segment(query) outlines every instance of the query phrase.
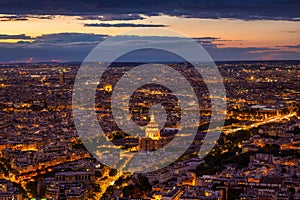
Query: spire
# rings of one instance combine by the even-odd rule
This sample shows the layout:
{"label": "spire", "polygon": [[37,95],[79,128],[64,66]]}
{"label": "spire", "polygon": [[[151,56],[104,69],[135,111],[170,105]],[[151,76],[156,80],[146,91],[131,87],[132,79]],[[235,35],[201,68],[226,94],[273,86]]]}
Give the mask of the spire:
{"label": "spire", "polygon": [[155,122],[155,118],[153,113],[151,113],[150,120],[150,122]]}

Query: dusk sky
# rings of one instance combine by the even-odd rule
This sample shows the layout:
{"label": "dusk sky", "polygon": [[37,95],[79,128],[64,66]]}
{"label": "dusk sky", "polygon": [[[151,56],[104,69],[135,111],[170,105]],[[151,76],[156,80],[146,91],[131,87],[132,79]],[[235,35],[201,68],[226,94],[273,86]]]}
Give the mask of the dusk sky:
{"label": "dusk sky", "polygon": [[115,1],[111,0],[83,1],[55,1],[47,0],[43,1],[23,0],[18,1],[2,0],[0,4],[0,62],[32,62],[55,61],[59,62],[82,61],[89,52],[100,42],[107,38],[135,28],[152,27],[165,27],[183,34],[200,42],[214,60],[220,61],[227,60],[300,60],[300,0],[246,0],[242,1],[234,0],[218,0],[214,1],[202,0],[165,0]]}

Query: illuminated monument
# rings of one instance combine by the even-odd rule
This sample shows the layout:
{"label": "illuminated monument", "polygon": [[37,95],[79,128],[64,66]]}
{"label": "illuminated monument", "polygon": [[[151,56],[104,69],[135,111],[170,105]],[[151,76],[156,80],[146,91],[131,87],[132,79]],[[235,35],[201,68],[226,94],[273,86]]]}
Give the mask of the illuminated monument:
{"label": "illuminated monument", "polygon": [[158,125],[155,121],[155,119],[153,114],[152,112],[150,119],[150,121],[145,130],[145,137],[147,138],[151,138],[153,140],[159,140],[160,138],[160,131]]}
{"label": "illuminated monument", "polygon": [[145,137],[139,139],[139,150],[143,152],[154,151],[161,148],[165,146],[168,142],[167,138],[163,137],[160,135],[160,131],[158,123],[155,122],[155,119],[153,114],[152,112],[150,119],[150,121],[145,129]]}
{"label": "illuminated monument", "polygon": [[112,92],[112,88],[113,89],[111,84],[106,84],[103,86],[103,90],[107,92]]}

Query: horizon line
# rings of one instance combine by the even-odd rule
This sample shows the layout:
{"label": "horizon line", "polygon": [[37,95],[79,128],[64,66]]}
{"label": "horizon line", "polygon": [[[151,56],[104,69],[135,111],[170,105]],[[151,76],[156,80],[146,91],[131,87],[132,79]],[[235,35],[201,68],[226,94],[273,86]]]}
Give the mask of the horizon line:
{"label": "horizon line", "polygon": [[[227,62],[289,62],[293,61],[300,62],[300,59],[296,60],[297,59],[288,60],[290,59],[284,60],[285,59],[281,59],[277,60],[220,60],[212,61],[216,63]],[[13,64],[42,64],[47,63],[60,64],[77,63],[83,63],[83,61],[67,61],[63,62],[51,61],[41,61],[39,62],[0,62],[0,65]],[[149,62],[148,62],[130,61],[125,61],[121,62],[111,62],[114,63],[151,63]],[[184,62],[165,62],[153,61],[153,63],[157,62],[158,63],[186,63]]]}

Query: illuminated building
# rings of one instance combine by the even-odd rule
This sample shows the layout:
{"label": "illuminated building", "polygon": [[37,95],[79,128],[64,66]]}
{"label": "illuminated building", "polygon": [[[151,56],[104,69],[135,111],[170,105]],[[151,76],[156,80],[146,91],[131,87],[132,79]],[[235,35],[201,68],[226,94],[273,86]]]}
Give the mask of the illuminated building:
{"label": "illuminated building", "polygon": [[66,70],[65,69],[61,69],[59,70],[60,76],[60,83],[61,85],[65,85],[65,74]]}
{"label": "illuminated building", "polygon": [[168,142],[168,140],[166,137],[162,137],[160,134],[160,130],[158,125],[155,121],[154,115],[152,114],[151,113],[150,121],[146,128],[145,129],[145,138],[140,138],[139,141],[139,147],[140,151],[148,152],[146,151],[152,151],[163,148]]}
{"label": "illuminated building", "polygon": [[19,190],[14,186],[12,182],[9,181],[4,179],[0,179],[0,199],[3,200],[21,200],[23,199],[21,194]]}
{"label": "illuminated building", "polygon": [[103,86],[103,90],[105,90],[107,92],[112,92],[112,88],[113,89],[111,84],[106,84]]}
{"label": "illuminated building", "polygon": [[152,114],[151,113],[150,121],[145,130],[145,137],[147,138],[151,138],[153,140],[159,140],[160,138],[160,131],[158,127],[158,125],[155,121],[154,115]]}

